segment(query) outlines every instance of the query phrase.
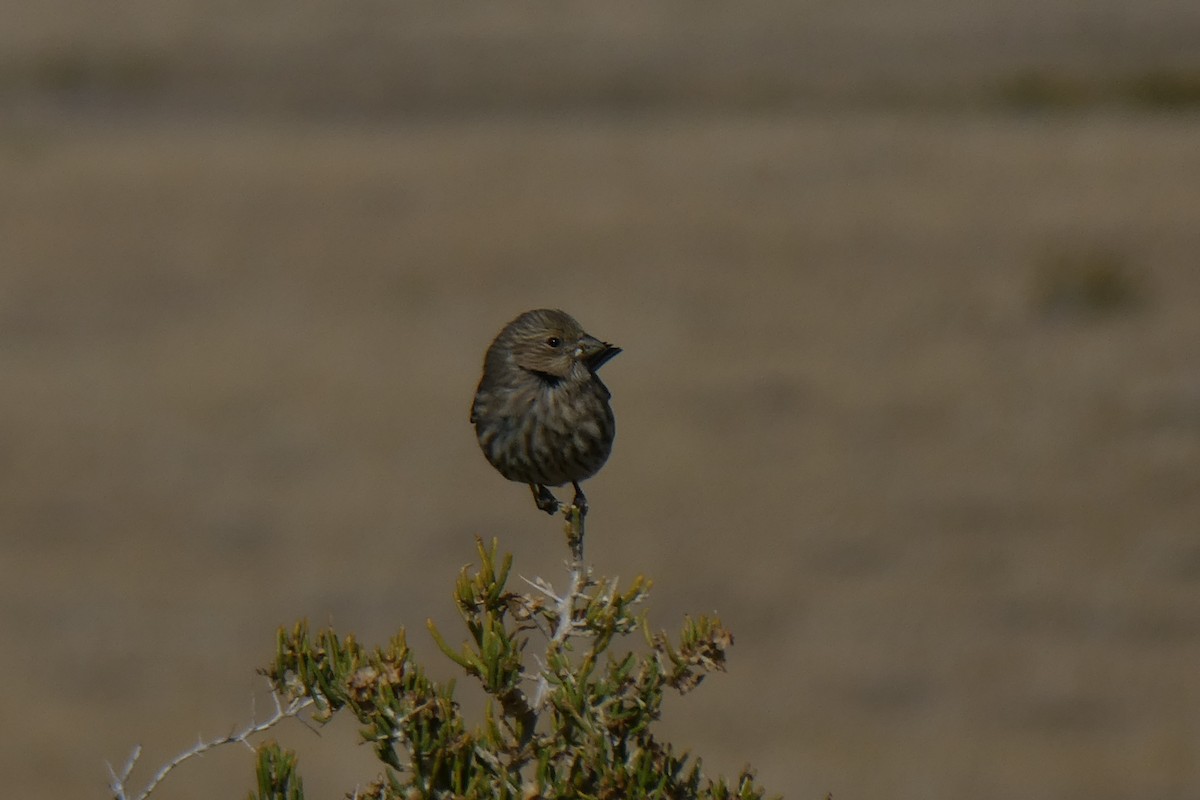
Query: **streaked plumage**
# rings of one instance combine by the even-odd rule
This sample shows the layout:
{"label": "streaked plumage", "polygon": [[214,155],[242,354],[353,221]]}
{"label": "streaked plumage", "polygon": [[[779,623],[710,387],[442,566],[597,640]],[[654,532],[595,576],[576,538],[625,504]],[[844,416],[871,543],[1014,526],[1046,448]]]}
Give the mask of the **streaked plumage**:
{"label": "streaked plumage", "polygon": [[486,352],[482,376],[471,409],[470,419],[485,457],[506,479],[529,484],[539,508],[553,515],[560,505],[546,487],[574,484],[576,504],[586,510],[586,501],[578,483],[596,474],[608,459],[615,434],[614,416],[609,404],[610,394],[595,372],[621,349],[588,335],[572,317],[561,310],[537,309],[521,314],[501,331]]}

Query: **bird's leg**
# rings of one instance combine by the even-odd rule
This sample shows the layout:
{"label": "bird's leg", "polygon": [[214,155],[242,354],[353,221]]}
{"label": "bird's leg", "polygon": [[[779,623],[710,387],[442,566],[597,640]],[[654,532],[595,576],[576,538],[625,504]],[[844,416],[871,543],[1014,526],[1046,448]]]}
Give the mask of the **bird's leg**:
{"label": "bird's leg", "polygon": [[581,517],[587,514],[588,508],[587,500],[578,482],[572,482],[575,492],[573,501],[573,505],[579,508],[580,514]]}
{"label": "bird's leg", "polygon": [[537,508],[551,515],[556,514],[559,509],[560,503],[548,489],[543,485],[530,483],[530,488],[533,494]]}

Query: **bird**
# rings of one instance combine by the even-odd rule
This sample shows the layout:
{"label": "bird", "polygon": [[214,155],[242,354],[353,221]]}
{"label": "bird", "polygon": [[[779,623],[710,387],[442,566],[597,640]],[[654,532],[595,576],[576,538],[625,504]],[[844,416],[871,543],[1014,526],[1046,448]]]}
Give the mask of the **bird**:
{"label": "bird", "polygon": [[480,448],[488,461],[504,478],[529,485],[537,508],[553,516],[561,505],[549,488],[571,483],[575,491],[573,504],[583,516],[589,506],[579,483],[596,474],[609,459],[615,434],[615,419],[610,404],[611,394],[596,372],[622,349],[588,334],[574,318],[562,310],[544,308],[525,311],[506,325],[489,345],[470,413]]}

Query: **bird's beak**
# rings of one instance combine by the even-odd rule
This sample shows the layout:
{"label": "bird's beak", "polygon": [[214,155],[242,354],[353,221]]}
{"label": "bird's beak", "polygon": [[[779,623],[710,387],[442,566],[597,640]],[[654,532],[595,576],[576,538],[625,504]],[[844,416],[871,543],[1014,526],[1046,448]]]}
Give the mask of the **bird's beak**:
{"label": "bird's beak", "polygon": [[621,352],[621,348],[594,338],[590,336],[584,336],[580,341],[575,352],[575,356],[586,364],[589,369],[594,372],[609,360]]}

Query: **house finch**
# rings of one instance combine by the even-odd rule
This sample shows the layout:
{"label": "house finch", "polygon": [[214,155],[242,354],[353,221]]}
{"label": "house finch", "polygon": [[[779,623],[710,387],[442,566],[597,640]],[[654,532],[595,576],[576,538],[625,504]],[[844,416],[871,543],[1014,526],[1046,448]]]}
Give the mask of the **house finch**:
{"label": "house finch", "polygon": [[560,310],[538,309],[522,313],[499,333],[486,353],[482,375],[469,415],[485,458],[507,479],[529,484],[538,508],[554,515],[560,504],[547,487],[571,483],[575,490],[574,504],[586,514],[586,499],[578,483],[596,473],[609,457],[615,432],[615,420],[609,404],[610,393],[595,373],[621,349],[588,335],[574,318]]}

